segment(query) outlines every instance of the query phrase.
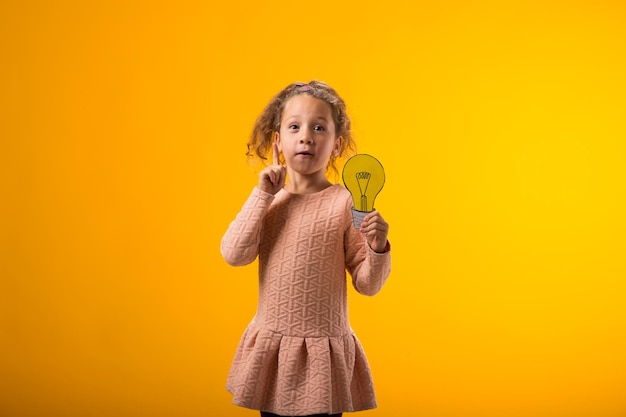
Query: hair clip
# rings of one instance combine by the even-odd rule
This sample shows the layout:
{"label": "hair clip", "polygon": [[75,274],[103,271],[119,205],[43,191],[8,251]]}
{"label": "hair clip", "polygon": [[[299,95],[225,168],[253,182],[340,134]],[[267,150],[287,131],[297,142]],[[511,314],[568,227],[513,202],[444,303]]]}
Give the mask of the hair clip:
{"label": "hair clip", "polygon": [[307,91],[311,89],[312,87],[308,84],[304,84],[300,86],[299,87],[299,91]]}

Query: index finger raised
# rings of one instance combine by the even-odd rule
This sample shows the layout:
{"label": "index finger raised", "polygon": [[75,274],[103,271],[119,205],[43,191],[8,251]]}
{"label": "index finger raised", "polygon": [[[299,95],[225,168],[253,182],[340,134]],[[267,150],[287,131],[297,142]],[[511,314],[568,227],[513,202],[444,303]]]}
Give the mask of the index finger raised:
{"label": "index finger raised", "polygon": [[273,165],[280,165],[279,156],[279,151],[278,146],[276,142],[274,142],[273,145]]}

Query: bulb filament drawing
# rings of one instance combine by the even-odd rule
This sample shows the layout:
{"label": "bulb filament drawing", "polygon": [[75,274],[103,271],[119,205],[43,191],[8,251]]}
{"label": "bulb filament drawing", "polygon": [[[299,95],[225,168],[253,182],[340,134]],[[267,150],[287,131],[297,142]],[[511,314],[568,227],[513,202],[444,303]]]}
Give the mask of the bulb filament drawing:
{"label": "bulb filament drawing", "polygon": [[366,171],[362,171],[355,174],[361,195],[360,197],[361,211],[367,211],[367,188],[369,184],[371,177],[371,173]]}

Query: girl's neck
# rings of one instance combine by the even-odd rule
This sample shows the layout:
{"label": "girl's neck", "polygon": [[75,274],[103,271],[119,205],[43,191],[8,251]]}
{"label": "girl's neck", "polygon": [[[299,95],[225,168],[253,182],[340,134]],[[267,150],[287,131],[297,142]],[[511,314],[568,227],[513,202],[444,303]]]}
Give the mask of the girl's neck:
{"label": "girl's neck", "polygon": [[308,176],[296,176],[289,179],[289,182],[285,186],[285,190],[293,194],[309,194],[318,192],[323,190],[327,188],[333,184],[324,176],[306,177]]}

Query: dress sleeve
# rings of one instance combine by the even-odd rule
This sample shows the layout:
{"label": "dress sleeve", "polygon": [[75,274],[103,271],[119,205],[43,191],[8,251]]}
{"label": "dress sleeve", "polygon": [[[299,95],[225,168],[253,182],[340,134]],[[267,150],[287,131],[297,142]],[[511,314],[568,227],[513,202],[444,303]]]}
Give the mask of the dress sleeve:
{"label": "dress sleeve", "polygon": [[[355,289],[360,293],[364,295],[372,296],[376,294],[381,290],[387,279],[391,271],[391,254],[389,250],[384,253],[377,253],[368,245],[364,236],[354,227],[351,219],[344,233],[344,246],[346,263],[346,267],[352,278],[352,283]],[[350,208],[348,208],[348,214],[351,218]]]}
{"label": "dress sleeve", "polygon": [[222,238],[220,248],[222,256],[230,265],[237,266],[242,266],[252,263],[256,258],[259,252],[260,237],[264,218],[270,205],[274,199],[274,195],[264,192],[260,188],[255,187],[234,220],[230,224],[226,232]]}

